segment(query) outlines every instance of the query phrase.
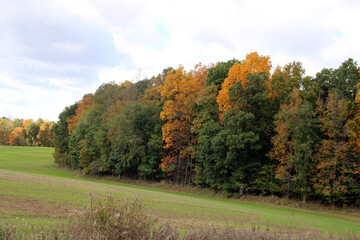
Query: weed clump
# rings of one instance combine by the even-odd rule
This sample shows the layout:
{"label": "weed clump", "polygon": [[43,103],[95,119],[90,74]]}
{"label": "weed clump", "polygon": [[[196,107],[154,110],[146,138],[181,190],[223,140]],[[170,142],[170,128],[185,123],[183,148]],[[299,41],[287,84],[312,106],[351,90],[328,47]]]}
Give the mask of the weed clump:
{"label": "weed clump", "polygon": [[127,199],[122,202],[120,202],[113,197],[109,195],[103,200],[92,197],[90,206],[82,213],[77,213],[75,217],[69,222],[68,226],[62,227],[68,229],[67,234],[69,239],[105,239],[109,240],[122,239],[136,240],[141,239],[150,239],[154,240],[161,239],[178,239],[178,232],[174,229],[167,225],[157,225],[155,220],[148,216],[144,211],[139,198],[134,198],[132,201]]}
{"label": "weed clump", "polygon": [[17,234],[17,230],[16,226],[8,225],[1,224],[0,227],[0,240],[9,240],[16,239]]}

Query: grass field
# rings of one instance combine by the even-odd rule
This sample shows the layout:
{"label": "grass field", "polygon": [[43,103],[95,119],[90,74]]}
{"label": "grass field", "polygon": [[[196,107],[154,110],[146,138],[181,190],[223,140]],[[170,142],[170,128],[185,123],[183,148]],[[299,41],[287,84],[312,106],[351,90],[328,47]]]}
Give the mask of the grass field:
{"label": "grass field", "polygon": [[351,232],[360,235],[360,216],[348,215],[342,212],[324,212],[241,201],[218,199],[157,189],[97,180],[80,177],[78,173],[54,167],[52,156],[53,148],[16,147],[0,146],[0,221],[25,225],[30,224],[42,226],[51,226],[62,221],[75,211],[81,211],[89,202],[90,194],[101,196],[112,194],[121,198],[127,198],[137,196],[141,198],[147,212],[161,221],[177,226],[183,231],[201,226],[218,225],[245,226],[255,226],[261,228],[268,228],[274,231],[285,232],[321,231],[341,235]]}

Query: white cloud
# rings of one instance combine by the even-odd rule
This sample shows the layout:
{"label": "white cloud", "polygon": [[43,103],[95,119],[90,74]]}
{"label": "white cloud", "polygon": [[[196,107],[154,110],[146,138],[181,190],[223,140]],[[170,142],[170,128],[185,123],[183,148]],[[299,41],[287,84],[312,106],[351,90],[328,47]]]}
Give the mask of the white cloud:
{"label": "white cloud", "polygon": [[3,4],[0,10],[0,92],[0,117],[9,113],[12,117],[39,116],[55,120],[64,107],[73,103],[89,91],[94,91],[102,83],[111,81],[120,82],[127,80],[136,80],[140,68],[142,77],[150,77],[156,75],[169,66],[177,68],[181,64],[190,69],[198,62],[205,64],[237,58],[242,60],[248,52],[257,51],[261,54],[270,56],[274,66],[296,60],[302,62],[308,74],[313,75],[325,67],[336,68],[349,57],[359,60],[360,52],[360,33],[357,26],[360,21],[360,3],[355,0],[288,1],[284,0],[265,1],[255,0],[192,1],[140,0],[129,1],[121,0],[69,0],[33,1],[25,0],[20,2],[14,1]]}

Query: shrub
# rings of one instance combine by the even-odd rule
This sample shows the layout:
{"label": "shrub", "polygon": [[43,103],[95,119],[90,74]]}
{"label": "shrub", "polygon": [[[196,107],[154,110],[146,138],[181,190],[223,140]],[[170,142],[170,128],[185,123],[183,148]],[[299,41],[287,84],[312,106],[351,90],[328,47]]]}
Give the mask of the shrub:
{"label": "shrub", "polygon": [[109,240],[122,239],[136,240],[141,239],[178,239],[179,234],[176,230],[167,225],[157,226],[155,220],[146,215],[139,199],[128,200],[120,201],[109,195],[103,200],[91,197],[91,204],[84,213],[79,213],[71,220],[66,228],[68,229],[68,239],[105,239]]}

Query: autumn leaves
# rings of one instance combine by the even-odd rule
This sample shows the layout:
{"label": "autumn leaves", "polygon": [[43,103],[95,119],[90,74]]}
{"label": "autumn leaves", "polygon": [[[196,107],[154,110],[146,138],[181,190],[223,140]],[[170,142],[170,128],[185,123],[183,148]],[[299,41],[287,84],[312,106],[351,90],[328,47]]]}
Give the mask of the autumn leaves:
{"label": "autumn leaves", "polygon": [[45,147],[53,146],[53,135],[51,130],[54,124],[55,123],[40,118],[35,122],[31,119],[21,120],[23,119],[17,119],[11,120],[3,117],[0,121],[0,144],[4,145],[21,146],[47,146]]}
{"label": "autumn leaves", "polygon": [[[222,84],[222,87],[217,98],[217,103],[219,104],[219,108],[220,112],[225,112],[231,108],[230,104],[229,93],[229,89],[233,86],[235,82],[240,82],[243,88],[247,87],[248,81],[247,77],[251,74],[258,74],[262,72],[270,76],[271,63],[269,57],[259,56],[257,52],[254,52],[247,55],[245,59],[240,63],[236,63],[229,69],[228,76]],[[271,90],[269,82],[267,81],[269,95],[271,95]]]}
{"label": "autumn leaves", "polygon": [[181,184],[196,184],[223,191],[227,196],[238,196],[245,193],[258,194],[275,194],[306,199],[310,197],[338,204],[350,203],[356,204],[356,192],[360,191],[360,169],[359,158],[360,148],[359,71],[355,62],[349,59],[337,69],[324,69],[313,78],[306,75],[300,62],[293,62],[273,70],[270,58],[253,52],[240,61],[234,59],[208,66],[196,65],[194,69],[187,71],[181,66],[177,69],[167,68],[158,76],[135,83],[126,82],[120,85],[114,83],[104,84],[93,94],[85,95],[81,101],[65,109],[54,129],[55,137],[55,157],[58,164],[80,169],[85,173],[105,174],[150,179],[164,179]]}

